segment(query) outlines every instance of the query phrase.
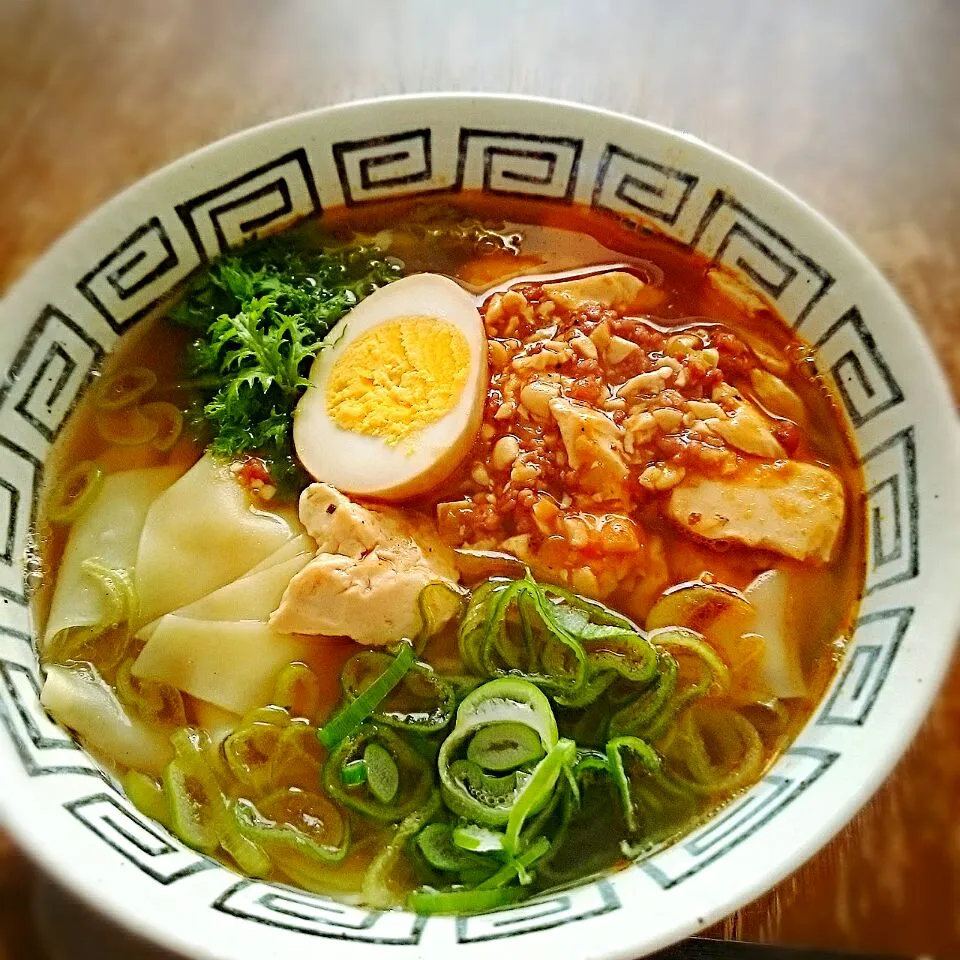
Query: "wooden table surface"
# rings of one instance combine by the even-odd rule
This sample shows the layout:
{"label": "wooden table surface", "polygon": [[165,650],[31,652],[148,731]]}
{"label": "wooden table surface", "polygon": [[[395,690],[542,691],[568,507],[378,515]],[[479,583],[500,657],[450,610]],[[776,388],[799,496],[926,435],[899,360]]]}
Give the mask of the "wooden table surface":
{"label": "wooden table surface", "polygon": [[[849,233],[888,275],[913,308],[944,362],[956,396],[960,396],[960,4],[955,0],[809,0],[787,4],[762,0],[582,0],[162,0],[0,0],[0,293],[69,225],[126,185],[183,153],[233,131],[293,112],[360,97],[430,90],[508,91],[573,99],[628,112],[697,134],[761,169],[801,195]],[[894,775],[848,828],[795,875],[715,929],[719,936],[911,955],[960,956],[960,668],[955,667],[922,731]],[[26,915],[30,870],[0,836],[0,958],[37,955]]]}

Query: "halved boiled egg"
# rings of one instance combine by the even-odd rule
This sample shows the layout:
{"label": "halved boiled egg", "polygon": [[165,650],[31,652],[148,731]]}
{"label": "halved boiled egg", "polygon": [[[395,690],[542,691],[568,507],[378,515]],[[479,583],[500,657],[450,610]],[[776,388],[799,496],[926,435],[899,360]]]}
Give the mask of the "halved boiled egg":
{"label": "halved boiled egg", "polygon": [[376,291],[354,308],[327,338],[312,367],[309,386],[295,410],[293,428],[296,451],[305,468],[314,477],[350,494],[395,500],[422,493],[445,479],[469,451],[479,428],[487,386],[487,341],[482,319],[472,298],[454,280],[427,273],[409,276]]}

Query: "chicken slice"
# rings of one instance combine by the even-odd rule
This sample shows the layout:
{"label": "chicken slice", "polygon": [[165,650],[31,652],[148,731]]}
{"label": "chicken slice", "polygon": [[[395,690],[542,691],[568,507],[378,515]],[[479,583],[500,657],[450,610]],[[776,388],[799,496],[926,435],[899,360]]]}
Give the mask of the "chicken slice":
{"label": "chicken slice", "polygon": [[423,626],[417,600],[423,587],[435,581],[455,586],[458,576],[452,551],[442,542],[428,518],[383,507],[365,507],[355,503],[327,484],[313,484],[301,495],[300,514],[305,527],[318,543],[317,555],[290,581],[279,606],[270,617],[270,625],[279,632],[348,637],[367,645],[387,645],[405,637],[414,638]]}
{"label": "chicken slice", "polygon": [[559,428],[569,464],[573,469],[583,471],[581,484],[585,489],[608,490],[612,486],[621,485],[629,474],[624,458],[623,430],[611,419],[598,410],[563,397],[557,397],[549,401],[549,408]]}
{"label": "chicken slice", "polygon": [[730,445],[743,452],[766,459],[775,460],[786,457],[786,452],[774,435],[769,420],[752,404],[742,398],[737,391],[728,385],[724,385],[714,393],[714,400],[721,394],[736,405],[732,414],[706,418],[705,422],[708,427]]}
{"label": "chicken slice", "polygon": [[828,470],[808,463],[793,461],[764,462],[751,461],[743,463],[735,474],[718,480],[691,474],[674,489],[667,504],[666,513],[675,522],[697,536],[713,541],[734,541],[753,547],[768,549],[797,560],[825,563],[830,560],[843,525],[845,510],[844,488],[838,478]]}
{"label": "chicken slice", "polygon": [[610,271],[572,280],[543,284],[543,295],[566,310],[576,310],[595,303],[622,313],[632,308],[649,306],[663,297],[660,288],[649,286],[633,274],[622,271]]}
{"label": "chicken slice", "polygon": [[381,518],[372,511],[354,502],[335,488],[325,483],[313,483],[305,489],[300,498],[299,513],[304,527],[317,544],[317,554],[341,554],[348,557],[359,558],[373,549],[386,536]]}

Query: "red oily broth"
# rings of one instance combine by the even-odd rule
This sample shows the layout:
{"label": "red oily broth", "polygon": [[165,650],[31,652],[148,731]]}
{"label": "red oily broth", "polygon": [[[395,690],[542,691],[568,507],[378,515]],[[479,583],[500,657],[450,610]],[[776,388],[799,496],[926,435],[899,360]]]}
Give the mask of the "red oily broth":
{"label": "red oily broth", "polygon": [[[456,197],[456,206],[481,220],[495,220],[524,236],[523,251],[534,247],[544,262],[530,267],[533,274],[569,269],[575,261],[588,272],[591,264],[613,262],[618,255],[650,261],[662,270],[666,297],[643,321],[670,334],[694,327],[726,328],[758,351],[773,349],[790,363],[782,378],[802,398],[808,422],[792,436],[794,458],[830,467],[842,481],[846,494],[845,528],[832,560],[824,568],[794,561],[765,550],[702,543],[675,529],[659,512],[656,502],[646,505],[640,518],[648,531],[662,536],[672,584],[693,579],[707,571],[720,582],[742,589],[762,571],[775,566],[790,570],[793,589],[788,613],[793,634],[799,639],[801,662],[813,704],[822,695],[842,654],[843,639],[853,633],[865,571],[865,537],[862,477],[853,439],[843,419],[840,403],[828,382],[816,372],[811,349],[769,305],[758,300],[747,308],[739,297],[752,298],[731,274],[728,294],[707,278],[714,264],[707,258],[658,233],[640,229],[580,205],[556,205],[464,192]],[[360,212],[341,210],[329,212],[324,223],[374,232],[404,219],[414,205],[410,202],[374,205]],[[426,509],[455,496],[474,457],[467,456],[461,469],[421,502]],[[752,396],[749,380],[744,376],[732,379],[735,387]],[[514,286],[525,283],[521,276],[509,282]],[[744,362],[744,374],[757,361]],[[808,710],[799,710],[796,721],[804,718]],[[607,600],[617,606],[615,595]]]}

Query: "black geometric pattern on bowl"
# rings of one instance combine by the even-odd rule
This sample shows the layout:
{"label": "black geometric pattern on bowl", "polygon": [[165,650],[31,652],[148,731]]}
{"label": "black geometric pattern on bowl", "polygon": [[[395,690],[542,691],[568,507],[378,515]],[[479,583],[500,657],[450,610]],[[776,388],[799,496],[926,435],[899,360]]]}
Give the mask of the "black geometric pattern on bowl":
{"label": "black geometric pattern on bowl", "polygon": [[830,371],[847,413],[855,427],[861,427],[877,416],[903,401],[903,393],[881,353],[858,308],[854,306],[848,309],[815,343],[818,365]]}
{"label": "black geometric pattern on bowl", "polygon": [[919,573],[920,502],[918,492],[917,462],[915,430],[912,426],[895,433],[864,456],[861,461],[872,482],[865,495],[868,538],[866,587],[868,596],[892,585],[914,579]]}
{"label": "black geometric pattern on bowl", "polygon": [[904,635],[915,611],[911,606],[871,612],[861,617],[857,623],[853,639],[855,643],[845,659],[840,678],[824,705],[817,719],[817,724],[862,726],[867,719],[893,663]]}
{"label": "black geometric pattern on bowl", "polygon": [[332,144],[332,152],[345,203],[354,206],[386,199],[407,199],[459,192],[467,181],[485,192],[502,196],[528,197],[566,203],[573,202],[584,141],[578,138],[465,127],[458,132],[454,165],[439,169],[435,157],[433,132],[427,127]]}
{"label": "black geometric pattern on bowl", "polygon": [[542,896],[515,906],[476,916],[458,917],[456,924],[457,942],[461,944],[482,942],[547,930],[612,912],[621,909],[622,903],[612,884],[608,880],[600,879],[589,885]]}
{"label": "black geometric pattern on bowl", "polygon": [[639,861],[637,865],[664,889],[671,889],[715,862],[751,836],[806,791],[841,755],[836,752],[820,748],[794,745],[784,753],[772,773],[768,774],[746,794],[730,802],[702,828],[670,847],[644,861]]}
{"label": "black geometric pattern on bowl", "polygon": [[732,268],[747,280],[748,284],[775,303],[781,315],[797,329],[833,285],[834,279],[829,272],[726,190],[715,191],[693,235],[690,246],[711,258],[714,262]]}
{"label": "black geometric pattern on bowl", "polygon": [[50,719],[39,704],[40,687],[35,668],[31,669],[22,664],[4,659],[0,661],[0,722],[6,730],[27,773],[30,777],[55,775],[78,774],[103,778],[101,771],[64,730]]}
{"label": "black geometric pattern on bowl", "polygon": [[15,411],[48,442],[54,439],[74,406],[92,371],[101,361],[105,351],[103,346],[64,312],[53,306],[47,306],[31,327],[9,369],[0,390],[0,407],[12,399]]}
{"label": "black geometric pattern on bowl", "polygon": [[242,880],[232,886],[215,901],[212,908],[228,915],[268,926],[291,930],[317,937],[385,945],[416,945],[419,941],[427,918],[394,911],[379,911],[349,905],[329,898],[259,881]]}
{"label": "black geometric pattern on bowl", "polygon": [[77,282],[77,289],[117,333],[148,314],[160,301],[170,286],[169,280],[162,284],[158,283],[182,263],[159,217],[154,216],[135,230]]}
{"label": "black geometric pattern on bowl", "polygon": [[613,144],[607,144],[599,166],[590,202],[593,208],[608,213],[629,224],[636,224],[638,216],[655,220],[667,225],[675,225],[699,181],[695,175],[667,166],[642,156],[628,152]]}
{"label": "black geometric pattern on bowl", "polygon": [[176,210],[188,232],[201,259],[209,260],[246,241],[293,224],[298,220],[321,213],[320,200],[305,149],[298,148],[176,205]]}
{"label": "black geometric pattern on bowl", "polygon": [[[526,197],[568,203],[573,201],[583,144],[581,139],[538,135],[513,131],[507,132],[468,128],[460,130],[456,181],[457,189],[462,189],[464,182],[479,179],[481,190],[501,196]],[[470,164],[481,164],[480,178],[470,177]]]}
{"label": "black geometric pattern on bowl", "polygon": [[155,823],[141,814],[127,801],[115,793],[102,792],[65,803],[64,807],[94,834],[159,884],[168,885],[202,870],[213,869],[220,865],[170,840],[169,834]]}
{"label": "black geometric pattern on bowl", "polygon": [[435,177],[433,159],[432,132],[428,127],[389,134],[335,143],[331,148],[345,203],[348,207],[380,200],[422,196],[452,191],[454,185],[442,177]]}
{"label": "black geometric pattern on bowl", "polygon": [[24,559],[27,550],[34,509],[39,495],[41,467],[39,459],[18,445],[0,435],[0,541],[2,548],[0,555],[0,598],[5,602],[11,601],[19,606],[26,606],[28,599]]}

